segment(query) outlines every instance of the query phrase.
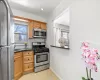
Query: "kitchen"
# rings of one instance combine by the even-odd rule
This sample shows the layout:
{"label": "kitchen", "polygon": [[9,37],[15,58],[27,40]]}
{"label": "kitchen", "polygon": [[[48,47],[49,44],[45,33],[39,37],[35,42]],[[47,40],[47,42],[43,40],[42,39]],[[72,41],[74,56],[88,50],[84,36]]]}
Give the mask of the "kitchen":
{"label": "kitchen", "polygon": [[[29,19],[15,16],[14,18],[15,22],[15,39],[14,37],[15,41],[15,49],[14,54],[15,52],[14,57],[14,79],[17,80],[21,77],[22,77],[23,74],[28,74],[33,72],[37,73],[35,72],[39,72],[43,70],[49,69],[49,49],[45,47],[46,41],[45,43],[46,37],[46,23],[44,23],[42,22]],[[30,42],[30,46],[28,46],[27,38],[24,36],[27,36],[27,32],[29,34],[28,39],[30,39],[34,41]],[[25,35],[21,37],[21,36],[20,37],[21,33],[24,33],[21,35],[26,34]],[[25,28],[27,24],[27,27],[25,31]],[[24,22],[22,21],[26,21],[26,23]],[[24,43],[24,44],[21,43],[25,42]]]}
{"label": "kitchen", "polygon": [[[100,32],[100,1],[98,0],[41,0],[0,0],[0,80],[83,80],[82,76],[86,77],[85,67],[80,55],[81,51],[80,50],[81,42],[86,40],[97,45],[95,45],[100,51],[100,40],[99,36]],[[100,78],[100,73],[99,68],[97,73],[96,73],[92,71],[91,77],[95,80],[99,80]]]}
{"label": "kitchen", "polygon": [[[29,18],[13,14],[14,11],[13,11],[11,7],[15,3],[12,0],[11,2],[7,0],[0,0],[0,9],[2,10],[0,13],[0,25],[1,23],[0,30],[1,39],[0,42],[0,62],[0,80],[13,80],[11,79],[18,80],[26,80],[25,78],[23,79],[23,76],[25,76],[33,74],[34,78],[33,76],[32,79],[36,79],[34,75],[38,75],[40,74],[41,76],[40,78],[37,76],[37,80],[39,80],[44,74],[46,78],[44,78],[44,80],[48,79],[50,76],[50,79],[58,79],[54,73],[49,69],[50,67],[50,57],[49,48],[46,47],[47,31],[47,25],[46,21],[43,21],[43,19],[35,19],[39,17],[38,16],[35,18]],[[43,10],[44,9],[40,9],[41,13]],[[2,57],[6,56],[5,57],[5,58]],[[11,3],[13,2],[13,4]],[[6,54],[3,54],[4,53]]]}

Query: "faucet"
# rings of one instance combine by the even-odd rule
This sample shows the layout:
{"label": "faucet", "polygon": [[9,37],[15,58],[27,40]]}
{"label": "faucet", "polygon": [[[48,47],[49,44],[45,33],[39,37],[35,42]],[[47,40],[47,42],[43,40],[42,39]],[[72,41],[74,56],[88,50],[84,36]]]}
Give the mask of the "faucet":
{"label": "faucet", "polygon": [[14,46],[14,50],[16,47],[16,43]]}

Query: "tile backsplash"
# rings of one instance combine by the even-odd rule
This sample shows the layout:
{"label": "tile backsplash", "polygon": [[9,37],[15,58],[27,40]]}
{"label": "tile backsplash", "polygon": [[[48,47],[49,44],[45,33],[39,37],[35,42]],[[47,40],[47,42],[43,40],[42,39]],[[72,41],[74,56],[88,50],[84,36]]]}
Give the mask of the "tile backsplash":
{"label": "tile backsplash", "polygon": [[[35,39],[28,39],[28,43],[27,48],[32,48],[32,42],[45,42],[46,39],[39,39],[33,38]],[[15,49],[21,49],[25,48],[25,44],[15,44]]]}

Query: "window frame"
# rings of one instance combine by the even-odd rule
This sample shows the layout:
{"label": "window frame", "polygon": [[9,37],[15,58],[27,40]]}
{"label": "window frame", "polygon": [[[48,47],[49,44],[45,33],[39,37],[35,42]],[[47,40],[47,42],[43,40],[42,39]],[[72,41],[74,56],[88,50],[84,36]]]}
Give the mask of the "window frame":
{"label": "window frame", "polygon": [[67,38],[64,37],[67,41],[68,39],[68,44],[64,45],[67,46],[69,46],[69,32],[70,31],[66,30],[61,29],[61,38],[62,36],[63,38],[63,33],[67,33],[66,37],[67,35]]}
{"label": "window frame", "polygon": [[63,37],[63,33],[67,33],[66,37],[67,37],[68,40],[69,38],[69,32],[67,30],[61,29],[61,37]]}
{"label": "window frame", "polygon": [[[15,41],[14,39],[14,43],[17,44],[25,44],[23,43],[28,42],[28,22],[21,21],[15,20],[14,22],[14,26],[15,24],[18,25],[22,25],[27,27],[26,32],[27,33],[18,33],[14,31],[14,37],[15,35],[15,34],[19,34],[26,35],[26,40],[24,41],[19,41],[21,40]],[[15,26],[14,27],[15,29]]]}
{"label": "window frame", "polygon": [[[67,33],[66,37],[67,35],[66,41],[68,41],[68,45],[67,43],[64,47],[69,47],[69,28],[67,29],[65,29],[61,27],[62,28],[54,26],[53,29],[53,36],[54,34],[53,39],[54,37],[53,41],[53,45],[56,46],[60,46],[61,47],[58,41],[60,39],[57,39],[57,36],[59,36],[59,38],[63,37],[62,34],[63,36],[62,32],[66,32]],[[61,34],[57,34],[58,29],[60,32],[59,33]],[[69,26],[68,25],[68,27],[69,27]]]}

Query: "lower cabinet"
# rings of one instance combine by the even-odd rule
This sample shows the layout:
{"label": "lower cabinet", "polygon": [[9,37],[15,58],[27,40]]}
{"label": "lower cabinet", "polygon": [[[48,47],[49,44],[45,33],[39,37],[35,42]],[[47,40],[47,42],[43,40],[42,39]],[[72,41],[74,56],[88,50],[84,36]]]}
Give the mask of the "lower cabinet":
{"label": "lower cabinet", "polygon": [[29,73],[34,71],[34,63],[33,65],[34,61],[34,58],[33,51],[27,51],[23,52],[23,68],[24,72],[23,70],[24,74]]}
{"label": "lower cabinet", "polygon": [[23,52],[16,52],[14,55],[14,80],[18,80],[23,74],[29,73],[34,71],[34,62],[33,64],[34,60],[34,59],[33,55],[34,57],[33,51],[25,51]]}
{"label": "lower cabinet", "polygon": [[17,80],[21,77],[23,73],[22,62],[22,52],[18,52],[20,53],[15,53],[14,60],[14,80]]}

